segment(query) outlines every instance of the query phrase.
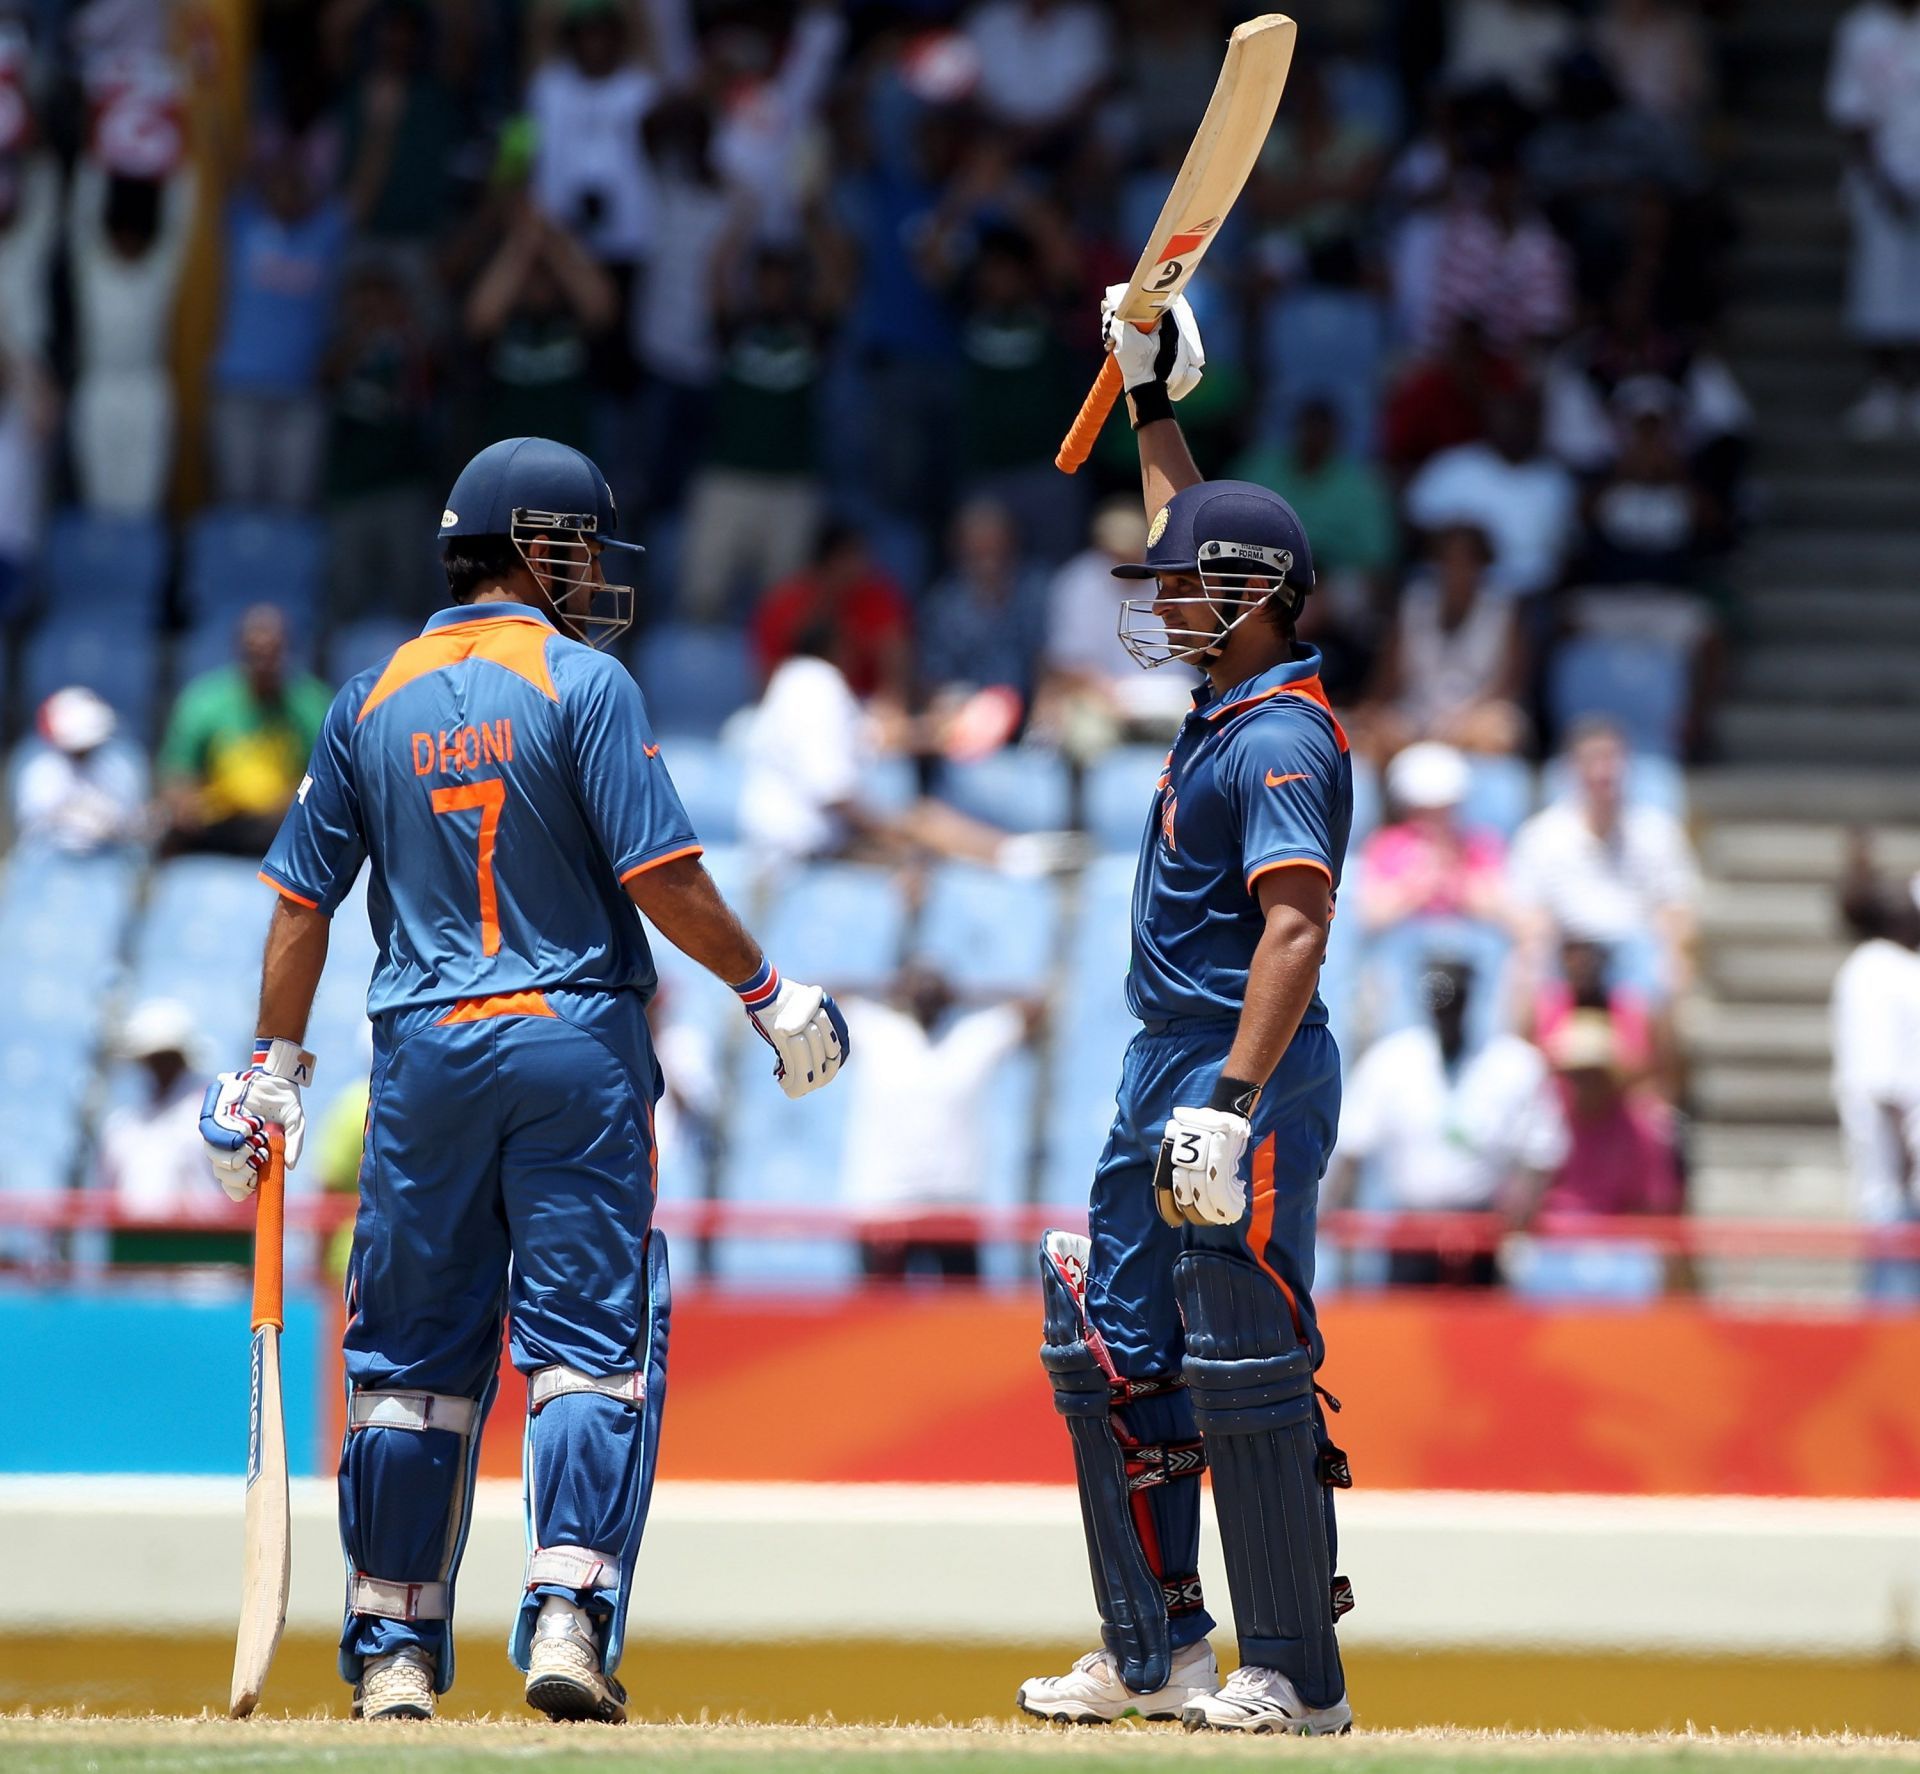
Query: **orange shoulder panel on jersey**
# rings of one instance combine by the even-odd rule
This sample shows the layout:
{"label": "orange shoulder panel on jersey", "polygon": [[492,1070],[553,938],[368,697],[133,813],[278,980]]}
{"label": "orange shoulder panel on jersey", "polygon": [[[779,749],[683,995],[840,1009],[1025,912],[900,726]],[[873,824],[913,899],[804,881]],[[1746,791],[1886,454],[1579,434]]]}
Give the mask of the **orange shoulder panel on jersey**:
{"label": "orange shoulder panel on jersey", "polygon": [[356,722],[364,720],[381,702],[423,677],[471,658],[493,662],[519,677],[551,700],[559,700],[545,652],[554,631],[542,624],[517,619],[477,620],[439,628],[405,643],[395,653],[358,712]]}
{"label": "orange shoulder panel on jersey", "polygon": [[1318,675],[1299,682],[1278,686],[1208,711],[1206,719],[1215,720],[1278,695],[1294,695],[1314,703],[1327,712],[1333,726],[1339,751],[1349,751],[1349,743],[1343,727],[1334,712]]}

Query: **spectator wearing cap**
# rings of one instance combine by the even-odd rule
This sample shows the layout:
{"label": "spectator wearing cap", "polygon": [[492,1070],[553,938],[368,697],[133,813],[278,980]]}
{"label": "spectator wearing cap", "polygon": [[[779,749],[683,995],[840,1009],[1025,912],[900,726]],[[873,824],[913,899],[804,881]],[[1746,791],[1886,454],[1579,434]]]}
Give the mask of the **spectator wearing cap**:
{"label": "spectator wearing cap", "polygon": [[[222,1218],[225,1204],[208,1186],[207,1154],[199,1133],[199,1115],[207,1080],[194,1018],[186,1005],[171,999],[150,999],[135,1006],[118,1033],[113,1052],[135,1074],[129,1097],[107,1115],[100,1131],[96,1186],[108,1193],[116,1211],[136,1219],[186,1220]],[[111,1260],[117,1263],[231,1262],[245,1259],[248,1233],[155,1230],[118,1231],[111,1241]]]}
{"label": "spectator wearing cap", "polygon": [[[1422,979],[1423,1021],[1380,1039],[1359,1058],[1343,1098],[1338,1145],[1326,1189],[1329,1208],[1351,1200],[1363,1163],[1372,1167],[1370,1202],[1404,1213],[1499,1213],[1523,1223],[1568,1152],[1567,1130],[1544,1058],[1532,1044],[1507,1032],[1473,1043],[1469,1010],[1475,977],[1464,964],[1449,961],[1435,964]],[[1493,1287],[1499,1280],[1498,1258],[1490,1251],[1451,1249],[1437,1242],[1430,1247],[1393,1250],[1388,1271],[1392,1285]]]}
{"label": "spectator wearing cap", "polygon": [[1384,783],[1393,818],[1369,836],[1361,855],[1359,911],[1364,931],[1379,934],[1415,919],[1463,919],[1497,926],[1505,923],[1509,912],[1504,883],[1504,847],[1498,833],[1465,824],[1460,815],[1471,785],[1468,763],[1457,749],[1434,741],[1408,745],[1389,764]]}
{"label": "spectator wearing cap", "polygon": [[1663,1215],[1681,1211],[1683,1195],[1674,1112],[1651,1090],[1636,1087],[1613,1022],[1603,1010],[1578,1010],[1553,1033],[1546,1046],[1567,1134],[1566,1152],[1540,1199],[1543,1212],[1598,1217],[1628,1214]]}
{"label": "spectator wearing cap", "polygon": [[1595,718],[1575,726],[1565,750],[1573,786],[1570,795],[1530,817],[1515,836],[1508,876],[1530,964],[1541,972],[1556,947],[1571,936],[1609,950],[1615,971],[1666,998],[1682,989],[1691,977],[1699,880],[1691,845],[1678,820],[1664,810],[1627,799],[1629,754],[1623,735],[1610,723]]}
{"label": "spectator wearing cap", "polygon": [[260,858],[270,845],[301,780],[332,697],[321,680],[291,667],[286,619],[277,606],[261,604],[244,612],[236,634],[236,662],[193,679],[180,691],[159,753],[160,793],[171,848]]}
{"label": "spectator wearing cap", "polygon": [[1496,587],[1516,597],[1541,593],[1557,587],[1577,528],[1577,494],[1570,473],[1542,451],[1540,430],[1541,408],[1537,391],[1529,388],[1498,395],[1488,402],[1488,434],[1486,440],[1461,444],[1432,458],[1407,486],[1406,510],[1410,523],[1429,531],[1469,524],[1484,530],[1492,545],[1491,581]]}
{"label": "spectator wearing cap", "polygon": [[1527,677],[1525,640],[1514,602],[1490,581],[1493,550],[1484,529],[1473,522],[1454,522],[1436,531],[1427,542],[1425,565],[1406,587],[1376,666],[1367,704],[1358,714],[1355,732],[1376,755],[1389,756],[1403,745],[1426,738],[1482,754],[1510,755],[1524,744],[1528,725],[1521,707]]}
{"label": "spectator wearing cap", "polygon": [[118,720],[112,708],[91,690],[76,685],[54,692],[41,706],[36,719],[37,745],[21,760],[14,775],[12,821],[21,843],[77,855],[140,841],[147,829],[147,792],[144,765],[131,749],[114,741]]}

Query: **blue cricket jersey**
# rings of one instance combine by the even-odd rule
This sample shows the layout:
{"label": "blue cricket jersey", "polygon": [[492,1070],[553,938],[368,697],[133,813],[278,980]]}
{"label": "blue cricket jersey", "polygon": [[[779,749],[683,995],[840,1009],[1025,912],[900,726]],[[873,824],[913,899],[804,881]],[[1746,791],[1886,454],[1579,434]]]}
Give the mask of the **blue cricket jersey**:
{"label": "blue cricket jersey", "polygon": [[489,603],[444,609],[385,663],[350,679],[331,705],[305,778],[262,867],[262,878],[290,898],[331,915],[369,860],[369,916],[380,954],[369,994],[369,1013],[548,989],[652,991],[657,978],[641,922],[622,885],[644,869],[701,851],[647,723],[640,691],[621,663],[557,632],[539,612],[520,604]]}
{"label": "blue cricket jersey", "polygon": [[[1174,1018],[1237,1016],[1243,1004],[1251,960],[1265,925],[1253,889],[1259,876],[1279,867],[1312,866],[1339,887],[1352,816],[1352,770],[1346,740],[1319,682],[1319,652],[1307,648],[1301,656],[1217,695],[1203,686],[1169,753],[1142,843],[1133,892],[1133,940],[1126,999],[1133,1015],[1150,1024]],[[1327,1011],[1317,991],[1302,1023],[1325,1024]]]}

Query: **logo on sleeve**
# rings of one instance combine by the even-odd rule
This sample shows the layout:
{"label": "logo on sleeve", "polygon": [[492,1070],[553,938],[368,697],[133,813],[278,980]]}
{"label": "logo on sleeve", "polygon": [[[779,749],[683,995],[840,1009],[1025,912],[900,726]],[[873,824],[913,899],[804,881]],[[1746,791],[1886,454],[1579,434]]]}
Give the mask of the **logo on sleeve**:
{"label": "logo on sleeve", "polygon": [[644,755],[649,759],[653,759],[659,755],[660,747],[658,743],[643,744]]}
{"label": "logo on sleeve", "polygon": [[1277,774],[1269,768],[1265,777],[1266,787],[1275,788],[1289,783],[1307,780],[1307,773],[1302,772],[1282,774]]}
{"label": "logo on sleeve", "polygon": [[313,779],[309,773],[303,777],[296,791],[296,800],[303,805],[313,784]]}

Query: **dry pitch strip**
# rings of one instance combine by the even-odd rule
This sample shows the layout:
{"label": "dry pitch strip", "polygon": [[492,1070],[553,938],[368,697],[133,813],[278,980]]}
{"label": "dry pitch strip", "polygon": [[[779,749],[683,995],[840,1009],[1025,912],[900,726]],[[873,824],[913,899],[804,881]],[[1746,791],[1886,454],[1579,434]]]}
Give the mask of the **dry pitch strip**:
{"label": "dry pitch strip", "polygon": [[1175,1727],[1128,1727],[1107,1731],[985,1722],[961,1727],[776,1727],[700,1722],[609,1730],[490,1720],[371,1727],[334,1720],[110,1719],[47,1714],[0,1716],[0,1767],[8,1774],[176,1774],[260,1770],[265,1774],[373,1774],[401,1765],[430,1774],[461,1774],[632,1765],[721,1774],[884,1768],[988,1774],[1049,1768],[1131,1771],[1142,1767],[1300,1759],[1339,1774],[1628,1774],[1629,1769],[1810,1774],[1891,1764],[1920,1768],[1920,1741],[1853,1736],[1787,1737],[1711,1735],[1540,1734],[1449,1731],[1359,1733],[1340,1740],[1240,1740],[1190,1736]]}

